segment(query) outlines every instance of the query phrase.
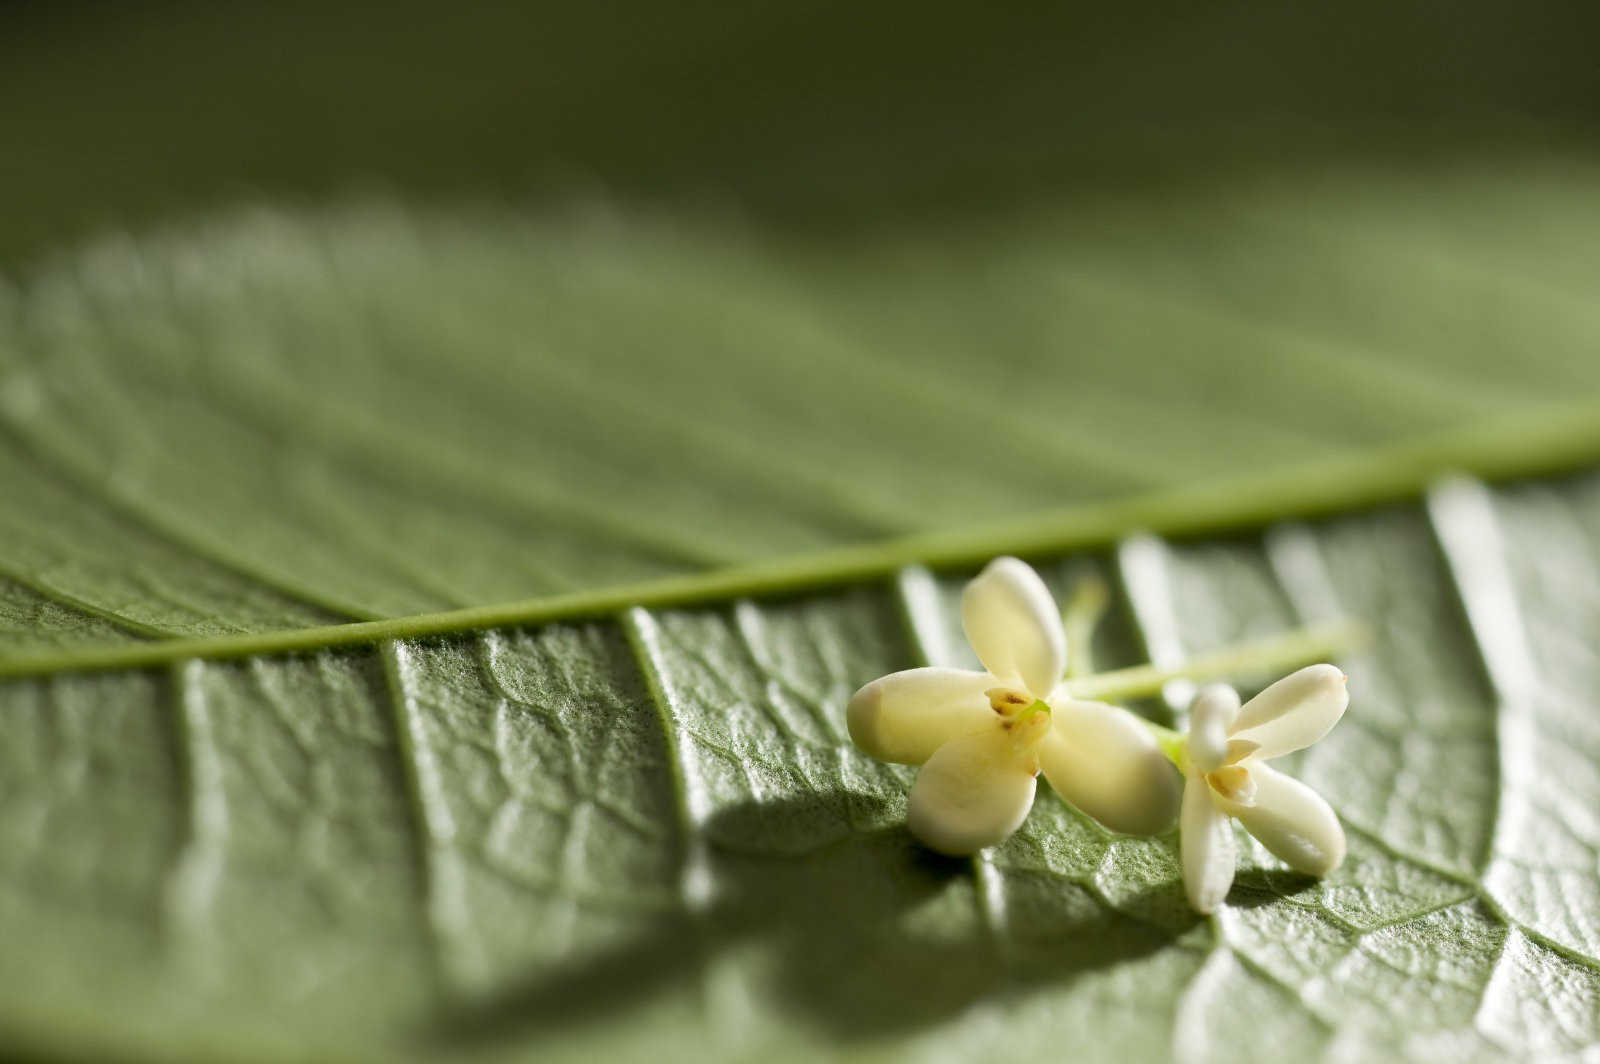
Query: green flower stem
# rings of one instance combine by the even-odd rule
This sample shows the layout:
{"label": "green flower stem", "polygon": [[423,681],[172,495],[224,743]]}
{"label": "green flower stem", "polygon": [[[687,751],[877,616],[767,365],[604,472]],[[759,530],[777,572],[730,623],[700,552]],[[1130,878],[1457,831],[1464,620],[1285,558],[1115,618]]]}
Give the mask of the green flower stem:
{"label": "green flower stem", "polygon": [[1153,734],[1162,752],[1180,772],[1184,772],[1186,753],[1186,738],[1182,733],[1147,720],[1141,720]]}
{"label": "green flower stem", "polygon": [[[1148,665],[1068,678],[1067,688],[1074,697],[1103,701],[1118,701],[1158,694],[1171,679],[1200,681],[1232,676],[1253,676],[1338,656],[1358,647],[1370,637],[1366,628],[1352,621],[1297,629],[1266,639],[1242,644],[1191,659],[1171,669]],[[1186,738],[1183,733],[1140,717],[1155,738],[1164,755],[1182,772],[1186,757]]]}
{"label": "green flower stem", "polygon": [[1274,671],[1340,656],[1360,646],[1370,637],[1366,627],[1354,622],[1341,622],[1296,629],[1267,639],[1246,643],[1191,658],[1180,665],[1168,668],[1145,665],[1067,679],[1066,687],[1074,698],[1112,702],[1158,694],[1167,682],[1177,679],[1201,681],[1237,676],[1248,677],[1262,676]]}

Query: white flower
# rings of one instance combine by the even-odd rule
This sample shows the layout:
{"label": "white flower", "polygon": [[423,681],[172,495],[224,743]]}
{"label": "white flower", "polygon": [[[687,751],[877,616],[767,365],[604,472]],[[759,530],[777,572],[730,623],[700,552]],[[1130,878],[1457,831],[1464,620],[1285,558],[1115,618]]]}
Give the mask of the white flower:
{"label": "white flower", "polygon": [[1005,840],[1023,822],[1035,797],[1035,776],[1041,771],[1061,796],[1108,827],[1126,833],[1153,834],[1169,826],[1177,815],[1180,793],[1177,776],[1148,729],[1132,713],[1110,705],[1071,699],[1061,682],[1066,663],[1066,637],[1056,605],[1038,574],[1014,557],[992,561],[964,590],[961,619],[968,639],[987,672],[931,667],[898,672],[865,685],[848,704],[849,731],[858,748],[883,761],[924,765],[910,793],[908,823],[913,833],[933,850],[961,856]]}
{"label": "white flower", "polygon": [[1192,703],[1186,746],[1181,821],[1181,857],[1186,892],[1194,909],[1207,914],[1220,906],[1234,879],[1236,852],[1230,818],[1238,819],[1248,832],[1295,870],[1320,877],[1341,864],[1347,844],[1338,818],[1326,801],[1304,784],[1264,764],[1266,760],[1309,746],[1327,733],[1343,714],[1348,703],[1345,674],[1330,664],[1308,666],[1276,682],[1241,707],[1237,692],[1222,683],[1202,688]]}

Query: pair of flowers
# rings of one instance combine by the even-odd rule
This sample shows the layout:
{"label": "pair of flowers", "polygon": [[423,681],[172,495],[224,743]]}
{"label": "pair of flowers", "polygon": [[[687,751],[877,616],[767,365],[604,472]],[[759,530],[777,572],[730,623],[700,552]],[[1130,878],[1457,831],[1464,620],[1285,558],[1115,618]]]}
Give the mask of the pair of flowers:
{"label": "pair of flowers", "polygon": [[894,673],[867,684],[852,697],[847,713],[851,738],[864,752],[883,761],[922,765],[909,799],[908,826],[923,843],[945,854],[967,855],[1003,841],[1019,827],[1031,809],[1040,772],[1061,797],[1115,832],[1155,835],[1180,820],[1181,861],[1187,895],[1194,909],[1210,913],[1222,903],[1233,881],[1236,856],[1231,820],[1237,820],[1275,855],[1300,872],[1321,876],[1338,867],[1345,853],[1345,837],[1333,809],[1314,791],[1264,762],[1317,741],[1337,723],[1348,702],[1345,676],[1333,665],[1311,665],[1280,680],[1243,705],[1232,688],[1219,684],[1203,687],[1191,706],[1188,730],[1171,761],[1148,724],[1127,710],[1104,703],[1074,699],[1063,680],[1067,654],[1065,630],[1052,597],[1037,573],[1014,557],[992,561],[965,589],[961,605],[963,628],[985,671],[930,667]]}

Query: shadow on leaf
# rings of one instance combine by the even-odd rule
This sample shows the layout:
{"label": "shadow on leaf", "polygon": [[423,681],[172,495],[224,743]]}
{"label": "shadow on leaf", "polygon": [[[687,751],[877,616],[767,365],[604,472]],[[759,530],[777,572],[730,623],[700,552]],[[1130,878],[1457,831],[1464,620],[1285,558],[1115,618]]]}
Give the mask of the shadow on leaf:
{"label": "shadow on leaf", "polygon": [[[753,996],[761,997],[842,1043],[932,1025],[981,999],[1030,992],[1161,949],[1197,921],[1181,904],[1181,888],[1170,884],[1140,895],[1114,912],[1073,883],[1043,873],[1026,873],[1026,900],[999,931],[983,920],[969,861],[939,857],[923,848],[899,825],[857,833],[802,855],[780,855],[716,846],[711,855],[716,894],[703,911],[666,914],[650,931],[615,949],[575,960],[452,1011],[435,1032],[443,1042],[493,1043],[535,1030],[551,1035],[599,1022],[664,990],[701,979],[711,966],[737,952],[739,965],[754,944],[772,960],[736,970]],[[809,815],[821,796],[800,801],[742,805],[717,816],[706,832],[711,839],[756,839],[766,825]],[[1178,914],[1156,921],[1129,912]]]}
{"label": "shadow on leaf", "polygon": [[1228,904],[1235,908],[1255,908],[1315,891],[1323,882],[1317,877],[1295,872],[1291,870],[1266,867],[1255,867],[1242,870],[1237,874],[1228,898]]}

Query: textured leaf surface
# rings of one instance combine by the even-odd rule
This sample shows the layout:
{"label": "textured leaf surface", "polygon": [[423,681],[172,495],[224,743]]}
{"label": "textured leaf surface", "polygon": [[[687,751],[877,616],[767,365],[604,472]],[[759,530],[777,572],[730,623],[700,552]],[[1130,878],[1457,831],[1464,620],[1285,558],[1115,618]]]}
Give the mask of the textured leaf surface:
{"label": "textured leaf surface", "polygon": [[[1239,1051],[1348,1059],[1594,1058],[1600,1042],[1600,966],[1593,920],[1600,784],[1589,649],[1577,636],[1600,593],[1592,520],[1598,482],[1590,477],[1496,489],[1458,481],[1418,503],[1210,541],[1139,540],[1045,565],[1058,589],[1093,571],[1127,592],[1094,647],[1101,668],[1201,648],[1338,612],[1367,618],[1380,632],[1371,649],[1345,663],[1356,698],[1343,724],[1294,768],[1333,800],[1352,835],[1350,860],[1323,883],[1290,874],[1241,835],[1247,860],[1224,912],[1202,921],[1184,907],[1173,840],[1111,836],[1046,793],[1018,836],[972,863],[930,857],[902,829],[907,771],[865,760],[843,739],[842,705],[860,681],[925,660],[965,661],[953,599],[960,582],[909,569],[893,582],[774,601],[627,612],[612,620],[155,671],[12,679],[1,690],[4,1027],[14,1044],[40,1051],[196,1059],[313,1056],[653,1057],[669,1046],[716,1057],[797,1056],[833,1049],[935,1060],[1069,1053],[1089,1059],[1235,1060]],[[25,628],[42,607],[14,595]]]}
{"label": "textured leaf surface", "polygon": [[[1600,665],[1600,487],[1594,479],[1444,484],[1422,500],[1181,541],[1139,534],[1138,520],[1316,508],[1297,481],[1236,478],[1521,418],[1600,387],[1586,250],[1600,233],[1593,167],[1550,162],[1514,176],[1459,170],[1419,179],[1366,173],[1152,198],[1130,193],[984,225],[811,243],[715,226],[686,229],[601,214],[420,213],[371,202],[303,214],[253,210],[96,245],[37,267],[0,299],[0,663],[0,966],[0,1034],[19,1053],[146,1058],[651,1058],[672,1047],[716,1058],[799,1058],[827,1051],[928,1060],[1054,1056],[1228,1060],[1249,1055],[1596,1058],[1600,1041]],[[1351,860],[1320,884],[1289,875],[1253,844],[1226,911],[1199,921],[1184,907],[1172,840],[1113,837],[1047,795],[1017,837],[974,863],[933,859],[902,828],[908,771],[867,761],[844,740],[842,705],[860,682],[920,662],[968,662],[953,599],[963,576],[821,557],[751,596],[737,566],[840,545],[993,526],[992,550],[1073,539],[1038,514],[1072,504],[1098,545],[1040,559],[1058,590],[1094,573],[1123,592],[1092,647],[1098,666],[1163,662],[1336,615],[1364,619],[1378,638],[1347,666],[1356,703],[1340,729],[1291,767],[1333,801],[1351,833]],[[465,631],[444,619],[368,646],[335,647],[327,625],[505,601],[611,602],[537,626]],[[244,639],[286,631],[304,654],[198,661],[176,639]],[[610,587],[669,577],[699,605],[640,605]],[[82,674],[69,666],[102,646],[132,647],[144,668]],[[1373,459],[1374,498],[1433,469],[1425,453],[1391,479]],[[1163,509],[1115,508],[1129,494],[1186,485]],[[1140,710],[1170,720],[1189,694],[1180,682]]]}

